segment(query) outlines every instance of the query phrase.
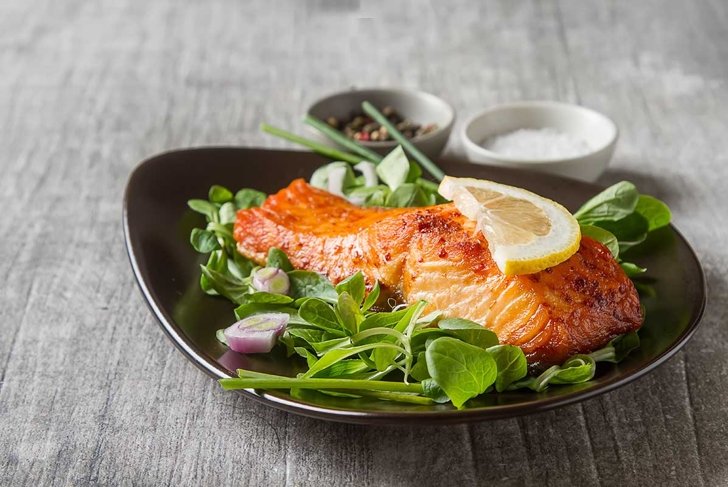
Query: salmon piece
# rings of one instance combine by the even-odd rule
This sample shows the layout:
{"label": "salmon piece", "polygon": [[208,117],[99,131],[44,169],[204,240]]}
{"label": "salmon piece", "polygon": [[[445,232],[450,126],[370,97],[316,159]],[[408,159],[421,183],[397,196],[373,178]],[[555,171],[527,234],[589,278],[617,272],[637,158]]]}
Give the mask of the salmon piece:
{"label": "salmon piece", "polygon": [[440,310],[447,316],[470,319],[495,332],[502,343],[520,346],[531,366],[537,368],[561,363],[576,353],[588,353],[604,346],[616,336],[638,329],[643,324],[639,298],[635,288],[606,247],[587,237],[582,238],[579,250],[565,262],[535,274],[510,276],[502,274],[492,259],[486,239],[475,228],[475,223],[467,219],[451,204],[420,208],[360,208],[341,198],[310,186],[303,179],[297,179],[286,188],[269,197],[261,207],[238,211],[234,231],[239,253],[263,265],[268,251],[275,246],[285,251],[294,267],[322,273],[335,283],[361,270],[370,286],[379,281],[382,289],[400,297],[406,304],[425,299],[430,310]]}

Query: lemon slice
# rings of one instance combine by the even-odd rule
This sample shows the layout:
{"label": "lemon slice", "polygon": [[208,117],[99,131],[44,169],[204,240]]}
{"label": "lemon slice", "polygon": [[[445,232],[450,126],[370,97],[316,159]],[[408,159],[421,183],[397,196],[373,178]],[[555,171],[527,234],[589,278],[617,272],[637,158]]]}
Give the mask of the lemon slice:
{"label": "lemon slice", "polygon": [[477,227],[483,234],[488,242],[492,257],[500,270],[507,275],[536,273],[565,261],[578,250],[581,237],[579,224],[569,211],[558,203],[521,188],[501,184],[490,181],[446,176],[441,183],[438,190],[443,197],[450,199],[464,216],[477,222]]}

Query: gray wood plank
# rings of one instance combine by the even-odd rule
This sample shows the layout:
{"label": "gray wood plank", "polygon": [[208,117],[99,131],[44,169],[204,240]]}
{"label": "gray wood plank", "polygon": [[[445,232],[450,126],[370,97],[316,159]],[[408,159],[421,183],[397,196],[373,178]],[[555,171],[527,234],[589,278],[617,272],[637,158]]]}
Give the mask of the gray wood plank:
{"label": "gray wood plank", "polygon": [[[728,8],[722,0],[626,2],[531,1],[517,2],[252,1],[248,2],[172,0],[99,2],[37,0],[0,3],[0,186],[0,273],[4,279],[0,300],[0,485],[197,485],[202,484],[285,485],[472,485],[495,482],[505,485],[728,485],[728,413],[723,392],[728,388],[728,332],[726,321],[728,250],[719,243],[727,240],[728,109]],[[615,159],[601,183],[628,179],[670,203],[677,224],[694,246],[704,264],[709,284],[709,305],[702,327],[683,352],[655,372],[633,384],[578,405],[524,418],[449,427],[370,427],[327,423],[282,413],[221,390],[172,347],[143,304],[132,278],[123,247],[120,224],[122,191],[129,172],[139,160],[166,149],[197,145],[286,146],[258,131],[261,120],[297,130],[306,105],[320,95],[352,85],[400,85],[418,87],[444,96],[458,109],[458,123],[490,104],[518,99],[553,99],[581,103],[612,115],[622,129]],[[456,156],[462,149],[455,136],[447,149]]]}

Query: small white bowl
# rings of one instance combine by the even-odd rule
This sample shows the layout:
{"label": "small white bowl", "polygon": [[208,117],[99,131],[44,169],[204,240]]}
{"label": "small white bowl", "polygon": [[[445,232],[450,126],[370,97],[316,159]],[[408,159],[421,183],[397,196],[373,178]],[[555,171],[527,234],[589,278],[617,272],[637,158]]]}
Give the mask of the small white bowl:
{"label": "small white bowl", "polygon": [[[593,110],[576,105],[549,101],[525,101],[495,106],[470,118],[462,127],[459,134],[464,145],[467,156],[472,162],[489,164],[541,171],[587,181],[594,181],[604,172],[613,154],[618,137],[617,125],[609,118]],[[558,159],[523,159],[494,152],[483,147],[485,141],[495,136],[521,129],[541,129],[552,128],[563,133],[571,134],[583,140],[591,148],[590,152],[581,156]]]}

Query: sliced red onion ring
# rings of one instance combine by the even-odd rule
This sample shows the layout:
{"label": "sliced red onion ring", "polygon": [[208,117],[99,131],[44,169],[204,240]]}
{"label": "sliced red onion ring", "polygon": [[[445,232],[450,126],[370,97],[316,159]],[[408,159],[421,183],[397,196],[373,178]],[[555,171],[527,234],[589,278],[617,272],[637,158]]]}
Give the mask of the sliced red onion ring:
{"label": "sliced red onion ring", "polygon": [[376,166],[372,163],[368,161],[361,161],[353,167],[364,175],[365,187],[373,187],[379,185],[379,180],[376,171]]}
{"label": "sliced red onion ring", "polygon": [[277,338],[284,330],[288,323],[290,316],[285,313],[265,313],[247,317],[237,322],[224,330],[224,334],[230,349],[242,353],[266,353],[271,351],[276,342]]}
{"label": "sliced red onion ring", "polygon": [[340,196],[344,196],[343,189],[344,182],[346,175],[347,171],[347,167],[334,167],[330,169],[328,175],[328,179],[327,190],[331,193]]}
{"label": "sliced red onion ring", "polygon": [[252,285],[256,290],[276,294],[287,294],[290,289],[290,280],[286,272],[280,269],[273,267],[265,267],[256,270],[253,274],[252,279]]}

